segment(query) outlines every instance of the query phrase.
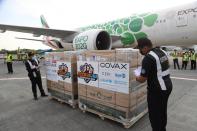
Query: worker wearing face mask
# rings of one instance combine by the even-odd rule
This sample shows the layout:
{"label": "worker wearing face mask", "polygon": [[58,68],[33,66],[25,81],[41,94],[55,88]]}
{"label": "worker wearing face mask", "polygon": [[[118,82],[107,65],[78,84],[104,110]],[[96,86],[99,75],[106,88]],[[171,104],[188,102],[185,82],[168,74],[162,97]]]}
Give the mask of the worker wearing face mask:
{"label": "worker wearing face mask", "polygon": [[142,83],[146,81],[148,86],[147,89],[147,95],[148,109],[150,122],[152,127],[152,131],[166,131],[167,119],[167,109],[168,99],[171,93],[173,85],[170,76],[169,65],[169,61],[166,52],[158,48],[154,48],[151,41],[147,38],[141,38],[137,40],[138,44],[137,48],[138,48],[140,52],[144,57],[142,61],[142,67],[140,76],[136,76],[136,80]]}
{"label": "worker wearing face mask", "polygon": [[32,90],[35,101],[36,100],[38,99],[37,94],[37,90],[36,85],[37,85],[40,91],[41,97],[43,97],[47,96],[44,91],[42,85],[41,75],[40,70],[39,61],[35,58],[33,53],[32,52],[28,53],[28,55],[29,59],[25,62],[26,70],[28,71],[28,75],[30,79],[32,86]]}

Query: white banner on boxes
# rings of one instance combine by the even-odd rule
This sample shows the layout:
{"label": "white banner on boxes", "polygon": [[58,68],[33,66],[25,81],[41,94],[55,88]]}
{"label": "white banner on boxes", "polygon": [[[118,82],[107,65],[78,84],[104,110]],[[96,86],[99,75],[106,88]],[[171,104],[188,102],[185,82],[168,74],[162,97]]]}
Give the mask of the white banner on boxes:
{"label": "white banner on boxes", "polygon": [[98,87],[98,62],[84,61],[78,61],[77,64],[77,71],[78,79],[78,83],[87,85],[91,86]]}
{"label": "white banner on boxes", "polygon": [[129,64],[127,63],[108,62],[99,62],[99,88],[101,88],[118,92],[127,93],[128,95],[129,91]]}
{"label": "white banner on boxes", "polygon": [[57,64],[55,60],[54,60],[49,59],[45,61],[46,69],[46,74],[47,80],[49,80],[57,82],[58,81],[57,68],[58,70],[57,65]]}
{"label": "white banner on boxes", "polygon": [[63,81],[68,83],[72,83],[71,74],[71,63],[69,62],[61,61],[57,61],[57,73],[56,74],[58,78],[58,80]]}

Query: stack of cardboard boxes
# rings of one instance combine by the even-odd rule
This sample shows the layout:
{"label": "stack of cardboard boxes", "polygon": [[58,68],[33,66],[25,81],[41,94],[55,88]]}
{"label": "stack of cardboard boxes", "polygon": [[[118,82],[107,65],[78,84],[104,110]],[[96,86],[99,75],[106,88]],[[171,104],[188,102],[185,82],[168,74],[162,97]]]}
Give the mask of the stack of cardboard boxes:
{"label": "stack of cardboard boxes", "polygon": [[136,82],[134,72],[133,72],[137,67],[141,65],[142,57],[138,50],[130,49],[117,49],[115,50],[91,51],[71,52],[71,51],[55,53],[50,53],[46,54],[47,81],[48,90],[51,94],[51,96],[65,101],[67,103],[75,103],[74,106],[78,102],[80,109],[84,111],[88,111],[99,115],[116,121],[121,123],[125,125],[132,125],[134,119],[140,115],[143,116],[142,112],[145,112],[147,108],[146,95],[146,83],[142,84]]}
{"label": "stack of cardboard boxes", "polygon": [[78,97],[78,94],[77,73],[76,69],[77,65],[76,52],[66,51],[68,52],[55,52],[47,53],[45,56],[46,71],[47,81],[47,85],[48,91],[51,95],[52,97],[62,101],[71,105],[74,107],[76,106]]}
{"label": "stack of cardboard boxes", "polygon": [[135,81],[135,76],[133,72],[134,69],[141,65],[142,56],[140,55],[138,50],[128,49],[116,49],[118,50],[104,51],[87,51],[80,54],[77,61],[78,65],[77,71],[78,73],[78,85],[79,105],[80,109],[85,111],[89,111],[112,119],[121,122],[125,121],[129,122],[133,118],[137,116],[141,113],[147,109],[146,98],[146,83],[142,84]]}

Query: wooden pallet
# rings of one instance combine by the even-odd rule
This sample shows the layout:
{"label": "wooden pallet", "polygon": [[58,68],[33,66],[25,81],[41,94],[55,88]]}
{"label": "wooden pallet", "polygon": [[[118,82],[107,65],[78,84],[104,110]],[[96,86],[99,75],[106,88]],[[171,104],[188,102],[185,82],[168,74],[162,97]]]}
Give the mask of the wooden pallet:
{"label": "wooden pallet", "polygon": [[49,99],[58,101],[59,102],[62,104],[67,104],[71,106],[73,108],[77,108],[78,102],[78,100],[72,100],[66,101],[61,99],[54,96],[50,96]]}
{"label": "wooden pallet", "polygon": [[81,109],[83,113],[88,112],[92,113],[97,115],[103,120],[106,118],[120,123],[123,124],[124,128],[128,128],[127,129],[129,128],[134,124],[148,112],[148,110],[146,109],[142,112],[136,116],[131,118],[132,119],[125,119],[121,117],[119,119],[112,116],[107,115],[97,111],[89,108],[87,107],[86,106],[86,105],[80,102],[78,103],[79,105],[79,109]]}

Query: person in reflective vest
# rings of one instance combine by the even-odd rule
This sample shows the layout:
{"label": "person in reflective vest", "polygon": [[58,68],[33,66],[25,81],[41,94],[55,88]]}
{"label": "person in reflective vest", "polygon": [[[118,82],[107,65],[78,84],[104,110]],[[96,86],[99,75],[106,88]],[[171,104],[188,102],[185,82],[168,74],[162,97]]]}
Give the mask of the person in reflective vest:
{"label": "person in reflective vest", "polygon": [[167,55],[166,52],[158,48],[153,48],[152,46],[152,42],[147,38],[141,38],[137,40],[138,44],[138,50],[139,48],[141,55],[145,55],[142,61],[142,65],[141,72],[140,76],[136,76],[136,81],[143,83],[147,80],[148,87],[147,88],[147,95],[148,109],[150,122],[152,127],[152,131],[166,131],[167,119],[167,105],[169,96],[171,93],[173,85],[170,77],[169,66],[169,60]]}
{"label": "person in reflective vest", "polygon": [[172,53],[174,65],[174,69],[176,69],[176,64],[179,70],[180,69],[178,59],[178,55],[177,50],[174,50],[173,55]]}
{"label": "person in reflective vest", "polygon": [[28,55],[29,59],[27,60],[26,60],[25,64],[27,72],[28,70],[28,75],[30,79],[32,85],[32,89],[33,95],[35,100],[38,100],[37,95],[37,90],[36,86],[37,84],[40,91],[41,97],[43,97],[47,96],[44,91],[43,88],[42,83],[40,70],[39,61],[33,57],[35,55],[31,52],[29,52]]}
{"label": "person in reflective vest", "polygon": [[191,70],[196,70],[196,55],[195,51],[192,51],[191,54],[190,58],[191,62]]}
{"label": "person in reflective vest", "polygon": [[187,69],[187,65],[189,60],[189,56],[187,52],[185,52],[184,54],[183,52],[182,61],[182,69],[186,69],[185,70]]}
{"label": "person in reflective vest", "polygon": [[13,59],[11,54],[8,52],[7,53],[6,60],[8,72],[8,74],[13,74],[12,60]]}

